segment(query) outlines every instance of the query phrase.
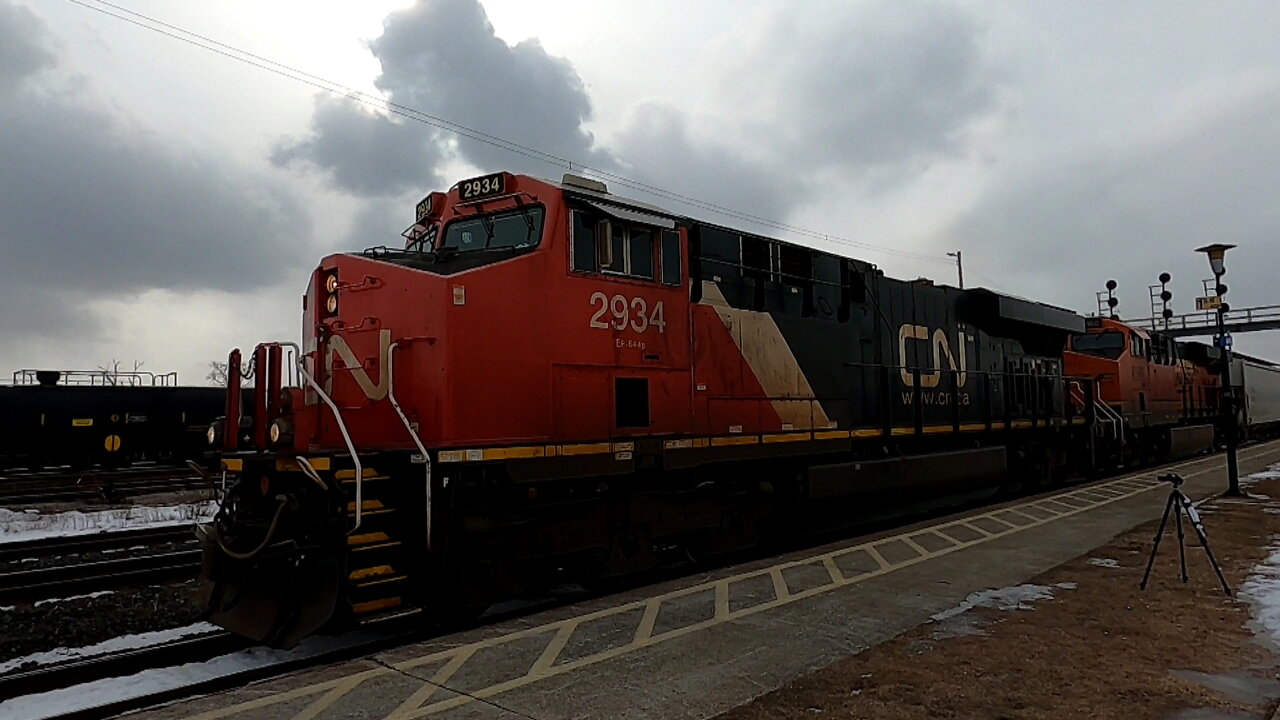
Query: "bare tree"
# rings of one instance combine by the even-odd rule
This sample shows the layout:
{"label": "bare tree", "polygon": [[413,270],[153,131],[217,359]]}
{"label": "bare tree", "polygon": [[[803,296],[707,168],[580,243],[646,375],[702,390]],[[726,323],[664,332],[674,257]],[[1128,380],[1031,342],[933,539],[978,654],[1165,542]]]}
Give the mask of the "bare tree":
{"label": "bare tree", "polygon": [[225,387],[228,382],[228,362],[210,361],[209,366],[210,370],[205,378],[216,386]]}

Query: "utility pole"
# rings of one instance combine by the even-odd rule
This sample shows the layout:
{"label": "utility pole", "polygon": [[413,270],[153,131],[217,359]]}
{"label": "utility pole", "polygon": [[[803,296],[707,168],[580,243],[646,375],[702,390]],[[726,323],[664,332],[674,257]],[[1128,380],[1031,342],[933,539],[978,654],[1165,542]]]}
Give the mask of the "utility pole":
{"label": "utility pole", "polygon": [[954,252],[948,252],[947,255],[956,259],[957,270],[958,274],[958,282],[960,290],[964,288],[962,261],[962,252],[958,250]]}

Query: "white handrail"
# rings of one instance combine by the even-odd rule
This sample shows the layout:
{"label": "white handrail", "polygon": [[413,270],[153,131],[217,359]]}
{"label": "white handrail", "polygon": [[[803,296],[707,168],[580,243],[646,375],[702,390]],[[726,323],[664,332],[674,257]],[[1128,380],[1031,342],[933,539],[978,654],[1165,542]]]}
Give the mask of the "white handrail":
{"label": "white handrail", "polygon": [[355,495],[356,523],[349,531],[348,535],[354,532],[360,527],[362,520],[362,490],[363,472],[361,462],[338,408],[331,398],[318,384],[304,366],[304,357],[297,345],[293,343],[281,343],[282,346],[288,346],[293,348],[297,354],[297,366],[300,374],[318,395],[332,411],[353,462],[354,466],[356,490]]}
{"label": "white handrail", "polygon": [[393,342],[388,348],[387,371],[387,397],[416,445],[423,458],[425,473],[425,516],[426,542],[428,551],[432,550],[432,500],[431,461],[428,453],[418,434],[413,429],[394,394],[394,354],[399,342]]}

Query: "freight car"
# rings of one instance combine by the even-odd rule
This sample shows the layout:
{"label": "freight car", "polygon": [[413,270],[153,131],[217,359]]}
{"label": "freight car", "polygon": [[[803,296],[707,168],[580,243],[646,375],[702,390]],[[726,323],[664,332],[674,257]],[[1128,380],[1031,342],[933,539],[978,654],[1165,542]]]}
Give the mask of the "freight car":
{"label": "freight car", "polygon": [[[101,374],[51,371],[19,371],[15,376],[16,384],[0,387],[0,468],[38,468],[67,465],[77,469],[91,466],[120,467],[140,461],[173,462],[204,458],[208,453],[206,436],[209,425],[224,412],[225,388],[181,387],[157,383],[154,375],[130,373],[114,374],[107,383]],[[95,383],[67,384],[67,379],[83,379],[97,377]]]}
{"label": "freight car", "polygon": [[[1084,319],[1069,311],[980,289],[967,290],[888,278],[873,265],[677,215],[609,194],[602,184],[571,176],[557,183],[502,172],[469,180],[421,201],[405,247],[330,256],[315,270],[304,296],[303,345],[261,344],[252,354],[260,385],[247,405],[232,371],[225,419],[210,429],[233,484],[215,521],[201,529],[212,621],[257,640],[285,646],[326,624],[414,608],[464,612],[569,570],[577,578],[602,579],[652,568],[668,553],[703,556],[756,545],[765,535],[845,522],[860,512],[897,510],[931,499],[989,493],[1013,484],[1044,483],[1089,470],[1096,389],[1091,379],[1066,377],[1061,366],[1068,336],[1085,333]],[[288,388],[280,376],[295,352],[303,387]]]}
{"label": "freight car", "polygon": [[1237,387],[1236,395],[1242,398],[1240,425],[1244,430],[1246,438],[1272,436],[1280,431],[1280,367],[1272,363],[1255,358],[1236,355],[1233,359],[1232,378]]}

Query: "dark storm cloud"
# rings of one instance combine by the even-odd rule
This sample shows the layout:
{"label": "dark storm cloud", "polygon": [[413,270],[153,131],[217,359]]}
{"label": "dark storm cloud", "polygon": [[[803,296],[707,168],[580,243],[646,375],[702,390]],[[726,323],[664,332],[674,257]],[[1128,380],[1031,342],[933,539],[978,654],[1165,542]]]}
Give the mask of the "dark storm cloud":
{"label": "dark storm cloud", "polygon": [[[292,197],[268,183],[241,175],[214,156],[166,148],[162,138],[95,103],[86,93],[62,90],[54,93],[12,83],[0,96],[0,264],[4,324],[23,334],[54,336],[73,334],[90,317],[80,305],[95,298],[127,296],[155,288],[186,290],[213,288],[244,290],[271,284],[307,244],[307,221]],[[6,64],[33,72],[51,62],[50,37],[29,15],[0,0],[0,38],[21,37],[31,48],[20,56],[42,61]]]}
{"label": "dark storm cloud", "polygon": [[[581,127],[593,116],[590,100],[574,67],[567,60],[550,56],[535,38],[510,46],[498,37],[477,0],[425,0],[410,8],[392,13],[384,22],[384,34],[369,46],[382,65],[382,73],[375,83],[395,101],[495,136],[511,139],[541,151],[591,165],[609,165],[609,157],[594,148],[592,135]],[[481,143],[461,139],[458,150],[473,164],[486,169],[508,168],[545,173],[548,166]]]}
{"label": "dark storm cloud", "polygon": [[1177,135],[1134,143],[1120,150],[1106,145],[1081,149],[1056,161],[1040,161],[995,178],[975,206],[952,230],[948,246],[964,247],[966,265],[971,255],[990,274],[1006,278],[1024,292],[1036,290],[1039,297],[1076,306],[1080,311],[1094,311],[1078,302],[1111,278],[1119,280],[1122,316],[1139,317],[1150,315],[1147,288],[1162,270],[1172,272],[1175,310],[1188,313],[1208,271],[1206,260],[1193,249],[1215,241],[1240,245],[1228,255],[1230,299],[1237,307],[1275,302],[1275,269],[1280,266],[1280,207],[1274,201],[1275,188],[1280,186],[1280,135],[1275,132],[1275,118],[1280,115],[1280,85],[1223,108]]}
{"label": "dark storm cloud", "polygon": [[0,2],[0,97],[14,90],[19,83],[29,75],[55,64],[55,55],[43,45],[47,40],[47,33],[43,22],[27,9],[7,2]]}
{"label": "dark storm cloud", "polygon": [[326,95],[316,96],[316,106],[312,119],[312,134],[308,139],[282,142],[271,155],[272,162],[282,166],[300,162],[307,162],[326,172],[337,188],[359,196],[392,195],[433,186],[437,183],[435,168],[442,156],[429,126],[413,122],[407,122],[370,112],[353,100]]}
{"label": "dark storm cloud", "polygon": [[[625,174],[648,184],[664,188],[686,188],[700,200],[763,218],[784,218],[801,189],[795,182],[780,182],[776,169],[708,139],[693,137],[688,123],[676,108],[650,101],[638,106],[617,141],[620,156],[633,159]],[[613,188],[613,192],[633,196],[713,222],[746,227],[750,222],[694,207],[687,208],[669,200],[647,198],[620,185]],[[777,232],[755,227],[758,231]]]}
{"label": "dark storm cloud", "polygon": [[[593,146],[593,137],[581,127],[591,118],[592,108],[581,79],[568,61],[548,55],[535,39],[510,46],[498,38],[477,0],[428,0],[386,17],[383,34],[369,46],[383,68],[375,84],[391,102],[579,163],[610,167],[612,159]],[[553,165],[446,132],[407,118],[382,116],[360,110],[349,103],[319,99],[309,139],[285,141],[271,158],[278,164],[304,159],[328,173],[336,186],[354,195],[369,197],[395,195],[410,189],[425,190],[437,186],[436,168],[446,147],[453,147],[464,160],[487,170],[503,169],[546,176],[556,174]]]}
{"label": "dark storm cloud", "polygon": [[972,16],[949,4],[878,1],[843,6],[847,13],[795,12],[790,7],[774,16],[765,35],[746,41],[745,61],[735,65],[734,78],[743,123],[756,137],[768,138],[797,165],[846,168],[856,173],[901,164],[917,169],[932,158],[961,150],[968,125],[991,109],[997,93],[996,75],[984,60],[982,29]]}

